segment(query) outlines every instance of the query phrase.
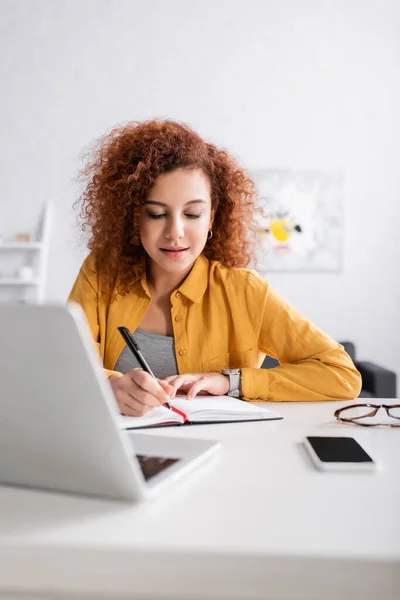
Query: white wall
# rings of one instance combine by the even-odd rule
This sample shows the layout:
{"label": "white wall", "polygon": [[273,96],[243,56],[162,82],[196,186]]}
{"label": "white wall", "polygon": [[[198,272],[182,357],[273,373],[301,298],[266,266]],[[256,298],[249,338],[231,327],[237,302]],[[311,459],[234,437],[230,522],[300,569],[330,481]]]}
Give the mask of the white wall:
{"label": "white wall", "polygon": [[83,148],[115,124],[152,117],[167,117],[188,122],[209,140],[228,148],[248,167],[343,168],[345,176],[345,267],[340,274],[271,274],[270,280],[282,293],[335,338],[355,340],[361,359],[372,359],[400,372],[400,288],[399,284],[400,234],[400,121],[398,109],[400,105],[400,6],[396,0],[209,0],[196,3],[183,0],[154,1],[118,0],[0,0],[0,83],[1,155],[0,234],[32,227],[43,200],[53,199],[57,211],[49,271],[48,298],[65,300],[85,251],[78,246],[71,206],[78,193],[74,180]]}

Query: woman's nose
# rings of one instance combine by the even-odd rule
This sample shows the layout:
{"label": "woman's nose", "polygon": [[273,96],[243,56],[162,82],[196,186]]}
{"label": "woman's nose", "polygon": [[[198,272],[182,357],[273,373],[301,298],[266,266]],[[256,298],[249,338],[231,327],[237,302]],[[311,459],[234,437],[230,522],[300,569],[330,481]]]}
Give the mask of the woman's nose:
{"label": "woman's nose", "polygon": [[167,239],[176,240],[177,240],[184,237],[184,231],[183,224],[181,219],[174,219],[169,223],[168,223],[165,235]]}

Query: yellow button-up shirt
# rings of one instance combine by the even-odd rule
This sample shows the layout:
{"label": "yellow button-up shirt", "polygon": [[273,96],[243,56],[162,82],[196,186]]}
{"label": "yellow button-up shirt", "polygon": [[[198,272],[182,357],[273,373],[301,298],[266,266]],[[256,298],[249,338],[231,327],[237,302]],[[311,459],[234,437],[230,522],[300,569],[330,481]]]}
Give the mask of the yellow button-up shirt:
{"label": "yellow button-up shirt", "polygon": [[[242,368],[242,394],[246,400],[308,401],[357,398],[361,387],[361,376],[342,346],[325,334],[286,301],[253,271],[239,268],[224,268],[218,261],[210,261],[202,255],[195,262],[191,271],[184,281],[170,296],[176,358],[179,373],[217,372],[223,368]],[[100,294],[100,283],[94,260],[91,255],[84,260],[68,300],[80,304],[84,311],[108,376],[114,373],[113,369],[124,346],[124,341],[117,330],[117,326],[125,326],[132,332],[138,327],[149,306],[151,299],[146,280],[145,269],[138,271],[129,288],[129,293],[110,300]],[[280,366],[270,369],[259,368],[266,354],[279,360]]]}

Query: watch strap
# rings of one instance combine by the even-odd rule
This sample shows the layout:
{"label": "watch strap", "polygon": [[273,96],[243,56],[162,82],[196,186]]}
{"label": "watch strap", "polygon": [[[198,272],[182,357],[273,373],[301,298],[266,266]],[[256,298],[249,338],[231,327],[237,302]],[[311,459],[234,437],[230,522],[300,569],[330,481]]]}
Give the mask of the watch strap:
{"label": "watch strap", "polygon": [[236,398],[241,396],[241,373],[240,369],[223,369],[219,372],[229,377],[229,390],[227,393],[228,396],[236,397]]}

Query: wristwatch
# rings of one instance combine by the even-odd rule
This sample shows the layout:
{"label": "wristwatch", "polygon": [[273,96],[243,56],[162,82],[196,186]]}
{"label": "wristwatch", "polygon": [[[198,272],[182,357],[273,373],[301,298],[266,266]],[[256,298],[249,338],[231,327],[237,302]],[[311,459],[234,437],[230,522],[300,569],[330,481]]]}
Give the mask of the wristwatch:
{"label": "wristwatch", "polygon": [[220,373],[229,377],[229,384],[230,382],[229,389],[227,395],[237,398],[241,395],[241,369],[236,368],[236,369],[225,368],[220,370]]}

